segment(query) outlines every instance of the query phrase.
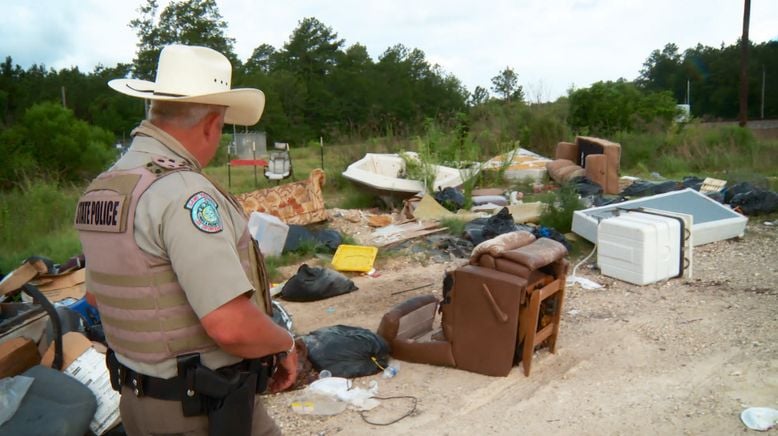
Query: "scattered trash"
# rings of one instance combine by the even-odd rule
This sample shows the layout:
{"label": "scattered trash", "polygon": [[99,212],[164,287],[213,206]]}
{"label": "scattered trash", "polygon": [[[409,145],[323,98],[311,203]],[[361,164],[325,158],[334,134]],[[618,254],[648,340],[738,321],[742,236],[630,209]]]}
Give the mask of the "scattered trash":
{"label": "scattered trash", "polygon": [[770,191],[766,191],[757,188],[750,191],[734,195],[729,203],[733,207],[745,214],[751,216],[772,213],[778,211],[778,193]]}
{"label": "scattered trash", "polygon": [[428,283],[426,284],[399,291],[393,292],[392,291],[391,295],[396,295],[424,288],[432,285],[432,283]]}
{"label": "scattered trash", "polygon": [[727,181],[708,177],[703,180],[703,181],[698,190],[702,193],[707,194],[718,192],[722,191],[726,185]]}
{"label": "scattered trash", "polygon": [[332,260],[332,264],[335,269],[339,271],[344,271],[367,272],[371,270],[379,249],[372,246],[362,246],[342,244],[338,247]]}
{"label": "scattered trash", "polygon": [[303,263],[298,269],[297,273],[285,283],[280,293],[280,297],[288,301],[304,302],[321,300],[343,294],[358,290],[358,287],[352,281],[342,274],[338,272],[327,268],[313,267]]}
{"label": "scattered trash", "polygon": [[537,180],[543,179],[546,174],[546,164],[550,159],[520,147],[503,154],[497,156],[484,163],[483,168],[485,170],[501,171],[504,178],[509,181],[518,181],[530,179]]}
{"label": "scattered trash", "polygon": [[742,411],[740,415],[741,421],[750,429],[761,431],[766,431],[778,425],[778,410],[767,407],[751,407]]}
{"label": "scattered trash", "polygon": [[20,375],[17,376],[0,379],[0,390],[3,394],[0,397],[0,425],[6,422],[14,415],[34,380],[34,378]]}
{"label": "scattered trash", "polygon": [[464,194],[455,188],[451,187],[446,187],[441,190],[436,191],[434,194],[434,199],[441,205],[448,210],[454,212],[464,207],[465,202],[465,198]]}
{"label": "scattered trash", "polygon": [[368,389],[353,387],[352,382],[345,378],[329,376],[319,379],[312,383],[289,404],[295,413],[306,415],[316,415],[323,416],[341,414],[349,405],[359,411],[371,410],[381,403],[377,400],[372,398],[378,393],[378,385],[376,381],[372,381]]}
{"label": "scattered trash", "polygon": [[650,181],[640,180],[635,182],[619,193],[620,195],[628,197],[642,197],[659,194],[675,191],[683,188],[683,186],[677,182],[673,181],[654,182]]}
{"label": "scattered trash", "polygon": [[301,415],[329,416],[336,415],[343,412],[347,407],[347,403],[328,395],[318,394],[308,391],[307,388],[303,392],[293,398],[290,404],[292,411]]}
{"label": "scattered trash", "polygon": [[[418,154],[414,152],[405,152],[400,154],[392,153],[366,153],[363,158],[350,164],[342,174],[346,178],[373,190],[389,192],[399,196],[406,196],[425,191],[426,187],[424,181],[408,178],[406,160],[420,162]],[[478,169],[473,169],[469,171],[440,165],[433,165],[435,179],[432,183],[433,190],[462,185],[468,176],[474,176]]]}
{"label": "scattered trash", "polygon": [[411,239],[447,230],[447,227],[441,227],[437,221],[421,222],[423,221],[413,222],[414,221],[397,224],[393,224],[377,230],[372,233],[373,243],[380,247],[387,247]]}
{"label": "scattered trash", "polygon": [[538,239],[544,237],[557,241],[564,245],[568,252],[572,250],[572,246],[565,236],[560,232],[555,229],[543,226],[538,226],[533,229],[531,233]]}
{"label": "scattered trash", "polygon": [[387,214],[383,214],[381,215],[372,215],[367,218],[368,225],[372,227],[384,227],[388,225],[392,224],[393,220],[392,216]]}
{"label": "scattered trash", "polygon": [[385,367],[382,373],[382,377],[385,379],[390,379],[396,377],[399,372],[400,366],[399,362],[395,361],[391,361],[389,365],[390,366]]}
{"label": "scattered trash", "polygon": [[310,360],[316,369],[320,370],[325,369],[329,370],[334,377],[358,377],[376,374],[381,371],[380,367],[387,367],[389,358],[390,347],[385,340],[371,331],[364,328],[342,325],[336,325],[315,330],[306,335],[302,336],[308,350]]}
{"label": "scattered trash", "polygon": [[329,229],[325,229],[314,232],[301,225],[290,224],[283,248],[283,252],[292,252],[298,250],[306,244],[312,244],[326,247],[330,252],[334,252],[342,242],[342,236],[337,231]]}
{"label": "scattered trash", "polygon": [[568,276],[566,280],[567,286],[572,286],[578,284],[584,289],[588,290],[599,289],[603,287],[603,286],[591,280],[584,277],[576,276]]}
{"label": "scattered trash", "polygon": [[248,226],[249,232],[257,242],[262,253],[266,256],[277,256],[282,253],[289,230],[289,226],[276,216],[254,211],[249,217]]}

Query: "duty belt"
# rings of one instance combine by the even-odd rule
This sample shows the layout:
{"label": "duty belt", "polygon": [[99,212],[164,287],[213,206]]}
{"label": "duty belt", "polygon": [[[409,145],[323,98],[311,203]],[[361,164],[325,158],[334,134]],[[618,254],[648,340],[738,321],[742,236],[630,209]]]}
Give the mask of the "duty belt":
{"label": "duty belt", "polygon": [[[139,373],[127,367],[117,360],[113,351],[109,349],[106,355],[106,362],[110,375],[112,388],[120,392],[123,385],[127,387],[138,397],[148,397],[162,400],[177,401],[183,401],[194,395],[191,385],[191,380],[187,381],[185,375],[180,374],[168,379],[154,377]],[[235,364],[214,370],[214,372],[225,377],[232,377],[240,373],[251,372],[257,374],[256,393],[261,395],[266,389],[268,380],[272,374],[274,367],[274,362],[272,357],[258,359],[244,360]]]}

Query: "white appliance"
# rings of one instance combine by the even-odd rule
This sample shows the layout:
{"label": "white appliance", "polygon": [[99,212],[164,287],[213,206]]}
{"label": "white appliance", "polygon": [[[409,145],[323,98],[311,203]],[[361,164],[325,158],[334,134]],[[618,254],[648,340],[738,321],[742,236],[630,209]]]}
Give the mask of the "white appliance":
{"label": "white appliance", "polygon": [[688,265],[690,274],[691,257],[686,255],[687,247],[691,248],[690,231],[686,229],[688,220],[681,217],[664,215],[648,211],[629,210],[616,212],[612,217],[600,220],[597,231],[597,262],[602,274],[638,285],[643,285],[683,275]]}

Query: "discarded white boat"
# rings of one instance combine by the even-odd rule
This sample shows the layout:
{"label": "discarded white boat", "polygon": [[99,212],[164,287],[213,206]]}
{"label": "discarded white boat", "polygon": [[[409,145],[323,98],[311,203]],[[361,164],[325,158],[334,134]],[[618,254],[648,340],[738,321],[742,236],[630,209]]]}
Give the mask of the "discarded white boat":
{"label": "discarded white boat", "polygon": [[[418,160],[417,152],[405,152],[402,157],[398,154],[388,154],[368,153],[361,159],[349,165],[341,175],[355,182],[381,192],[390,194],[413,195],[427,190],[424,181],[406,178],[406,163],[403,157]],[[433,186],[435,191],[448,187],[457,187],[462,185],[466,179],[477,174],[477,169],[460,169],[438,165],[433,165],[436,174]]]}

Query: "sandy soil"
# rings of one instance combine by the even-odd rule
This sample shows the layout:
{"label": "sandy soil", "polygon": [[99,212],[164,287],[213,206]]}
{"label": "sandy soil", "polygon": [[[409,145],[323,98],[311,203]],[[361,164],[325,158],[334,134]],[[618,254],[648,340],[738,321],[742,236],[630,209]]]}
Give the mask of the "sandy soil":
{"label": "sandy soil", "polygon": [[[750,406],[778,407],[778,228],[752,217],[744,237],[694,248],[694,279],[674,279],[646,286],[637,286],[605,277],[585,264],[577,273],[604,285],[600,290],[585,290],[577,286],[568,289],[556,355],[541,348],[535,355],[530,378],[516,366],[507,377],[490,377],[455,369],[401,362],[398,376],[387,381],[378,375],[356,379],[354,385],[365,388],[372,379],[378,381],[381,396],[405,395],[419,399],[415,413],[389,426],[369,425],[353,409],[327,418],[294,414],[288,405],[296,393],[290,392],[266,397],[267,407],[286,434],[348,435],[379,434],[425,434],[458,435],[485,434],[574,434],[578,435],[691,434],[733,435],[748,431],[738,418],[741,411]],[[432,292],[440,296],[443,273],[465,262],[459,258],[442,262],[421,255],[392,257],[377,264],[381,277],[353,276],[359,291],[327,300],[308,303],[281,302],[294,317],[296,333],[303,334],[320,327],[344,323],[376,330],[384,311],[412,296]],[[410,408],[410,400],[385,401],[370,414],[375,421],[402,416]],[[427,288],[398,293],[427,283]],[[290,267],[288,274],[293,275],[297,268]]]}

